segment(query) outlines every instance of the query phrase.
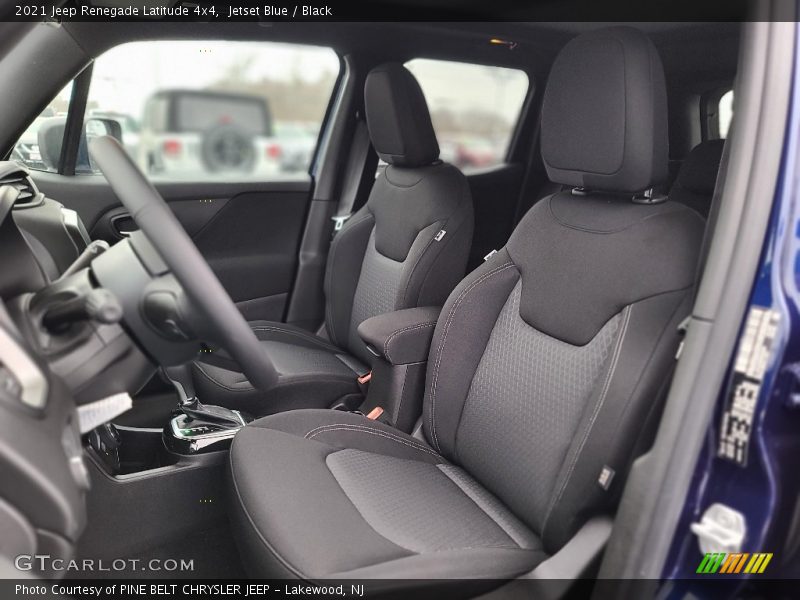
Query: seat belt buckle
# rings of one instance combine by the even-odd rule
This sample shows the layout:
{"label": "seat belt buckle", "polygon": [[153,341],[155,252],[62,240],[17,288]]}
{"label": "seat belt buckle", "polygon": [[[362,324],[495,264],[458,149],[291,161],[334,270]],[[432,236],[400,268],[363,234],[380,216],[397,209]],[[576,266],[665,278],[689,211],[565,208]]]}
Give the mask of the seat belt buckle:
{"label": "seat belt buckle", "polygon": [[373,408],[370,412],[365,415],[367,419],[372,420],[378,420],[384,413],[384,409],[378,405],[377,407]]}
{"label": "seat belt buckle", "polygon": [[362,394],[366,396],[369,388],[369,384],[372,376],[372,371],[370,371],[365,374],[357,377],[357,383],[359,387]]}
{"label": "seat belt buckle", "polygon": [[394,426],[391,420],[390,415],[386,410],[379,406],[373,408],[364,416],[368,419],[376,422],[380,422],[387,425]]}

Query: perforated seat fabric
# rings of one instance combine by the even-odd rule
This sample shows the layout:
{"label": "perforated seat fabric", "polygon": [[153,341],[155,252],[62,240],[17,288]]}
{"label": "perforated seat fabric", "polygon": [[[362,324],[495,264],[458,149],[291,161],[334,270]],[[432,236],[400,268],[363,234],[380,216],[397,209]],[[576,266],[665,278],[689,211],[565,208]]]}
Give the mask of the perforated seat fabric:
{"label": "perforated seat fabric", "polygon": [[[473,231],[473,206],[467,180],[457,168],[438,160],[439,150],[423,93],[413,75],[400,64],[390,63],[373,69],[366,79],[365,104],[369,134],[375,150],[388,164],[375,181],[366,205],[354,214],[334,238],[328,257],[324,287],[326,301],[324,338],[282,323],[260,322],[251,324],[272,358],[285,366],[298,365],[283,372],[277,387],[267,392],[255,390],[230,361],[205,359],[194,367],[196,388],[204,402],[239,408],[262,415],[292,408],[329,406],[342,396],[359,393],[355,378],[368,370],[372,357],[357,333],[357,326],[367,318],[400,309],[422,306],[440,306],[465,272]],[[298,345],[307,349],[300,353],[270,342]],[[304,367],[299,358],[304,355],[318,366],[315,370]],[[321,353],[336,355],[340,360],[322,358]],[[342,360],[353,369],[343,371]]]}
{"label": "perforated seat fabric", "polygon": [[[582,183],[580,193],[558,192],[536,203],[516,228],[506,246],[458,284],[444,304],[434,334],[426,378],[421,442],[354,414],[320,416],[319,411],[293,411],[261,420],[237,433],[231,452],[236,526],[242,531],[243,555],[254,575],[318,578],[343,574],[375,578],[452,577],[501,579],[521,575],[564,547],[590,517],[612,512],[645,424],[658,409],[656,401],[670,371],[679,340],[678,325],[688,315],[704,222],[697,213],[678,203],[639,204],[631,200],[666,177],[665,87],[660,62],[652,44],[641,32],[623,26],[585,34],[570,42],[556,59],[547,84],[542,117],[543,153],[551,180],[566,184]],[[620,105],[628,109],[620,129],[606,129],[606,119],[617,118]],[[613,151],[621,163],[597,162],[592,152]],[[604,55],[599,73],[585,71],[587,60]],[[564,97],[582,96],[565,110]],[[563,131],[562,147],[552,150],[559,131]],[[597,106],[587,99],[605,97]],[[574,127],[583,122],[589,133]]]}

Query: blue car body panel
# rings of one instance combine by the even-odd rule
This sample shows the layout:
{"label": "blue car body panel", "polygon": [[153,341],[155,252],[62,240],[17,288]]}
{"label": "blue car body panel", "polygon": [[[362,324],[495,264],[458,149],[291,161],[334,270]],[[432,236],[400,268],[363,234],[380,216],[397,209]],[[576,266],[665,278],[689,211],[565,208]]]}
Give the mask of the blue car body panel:
{"label": "blue car body panel", "polygon": [[[786,536],[797,517],[800,477],[797,461],[800,457],[800,68],[800,51],[795,47],[793,81],[781,168],[774,198],[749,198],[755,202],[773,202],[772,214],[758,272],[740,331],[736,352],[729,368],[703,451],[699,459],[663,574],[664,581],[662,597],[716,598],[735,593],[746,583],[775,578],[800,577],[799,559],[786,544]],[[696,573],[703,557],[690,525],[699,522],[704,511],[718,501],[742,513],[747,524],[742,553],[773,553],[774,557],[763,574]],[[735,393],[741,397],[743,385],[756,389],[749,427],[742,419],[734,423],[734,436],[743,441],[730,456],[725,456],[726,443],[731,439],[731,407]],[[743,382],[741,365],[760,350],[765,359],[761,381]],[[761,331],[754,334],[752,324],[757,323],[759,314],[773,321],[761,320]]]}

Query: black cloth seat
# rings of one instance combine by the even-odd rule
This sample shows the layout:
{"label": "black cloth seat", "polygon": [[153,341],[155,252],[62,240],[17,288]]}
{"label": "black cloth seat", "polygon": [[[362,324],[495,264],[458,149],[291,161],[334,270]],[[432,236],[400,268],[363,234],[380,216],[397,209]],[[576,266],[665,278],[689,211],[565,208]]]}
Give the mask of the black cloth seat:
{"label": "black cloth seat", "polygon": [[[351,413],[326,410],[303,410],[283,413],[260,420],[238,433],[231,455],[236,534],[243,542],[252,571],[262,576],[279,577],[324,578],[337,576],[402,578],[498,576],[514,577],[545,557],[540,539],[462,469],[452,464],[423,442],[390,427]],[[261,469],[254,469],[245,457],[261,462]]]}
{"label": "black cloth seat", "polygon": [[257,321],[251,324],[280,374],[277,387],[267,392],[255,390],[224,353],[207,356],[193,365],[196,389],[203,402],[246,410],[259,416],[294,408],[325,407],[348,395],[361,393],[355,379],[368,371],[372,356],[357,334],[358,325],[371,316],[416,306],[441,306],[454,286],[464,275],[473,233],[473,206],[467,181],[458,169],[439,160],[439,149],[424,96],[414,76],[400,64],[391,63],[372,69],[365,83],[365,105],[368,130],[375,150],[388,165],[377,177],[366,205],[355,213],[335,237],[328,256],[325,281],[326,315],[320,336],[283,323]]}
{"label": "black cloth seat", "polygon": [[551,180],[583,189],[556,193],[535,204],[514,231],[507,245],[462,281],[447,299],[437,324],[429,357],[420,437],[405,435],[357,414],[303,410],[266,417],[243,428],[234,439],[230,453],[235,527],[242,556],[253,575],[264,577],[420,579],[429,578],[505,579],[522,575],[562,548],[591,516],[612,513],[640,435],[672,365],[679,338],[677,327],[688,313],[704,222],[694,211],[673,202],[642,204],[632,199],[665,179],[667,163],[666,96],[662,67],[654,46],[641,32],[624,26],[584,34],[569,42],[557,57],[547,84],[542,111],[542,154]]}
{"label": "black cloth seat", "polygon": [[669,200],[686,205],[699,213],[703,218],[708,218],[724,147],[725,140],[717,139],[702,142],[693,148],[684,160],[679,170],[675,181],[669,193]]}

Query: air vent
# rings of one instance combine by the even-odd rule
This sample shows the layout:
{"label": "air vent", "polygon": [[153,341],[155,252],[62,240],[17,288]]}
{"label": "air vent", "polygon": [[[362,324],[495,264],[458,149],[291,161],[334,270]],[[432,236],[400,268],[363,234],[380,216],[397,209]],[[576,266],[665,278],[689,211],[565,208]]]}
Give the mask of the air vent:
{"label": "air vent", "polygon": [[15,204],[16,206],[34,203],[36,201],[39,194],[38,190],[26,171],[17,169],[16,170],[0,175],[0,186],[9,185],[13,187],[19,191],[19,195]]}

